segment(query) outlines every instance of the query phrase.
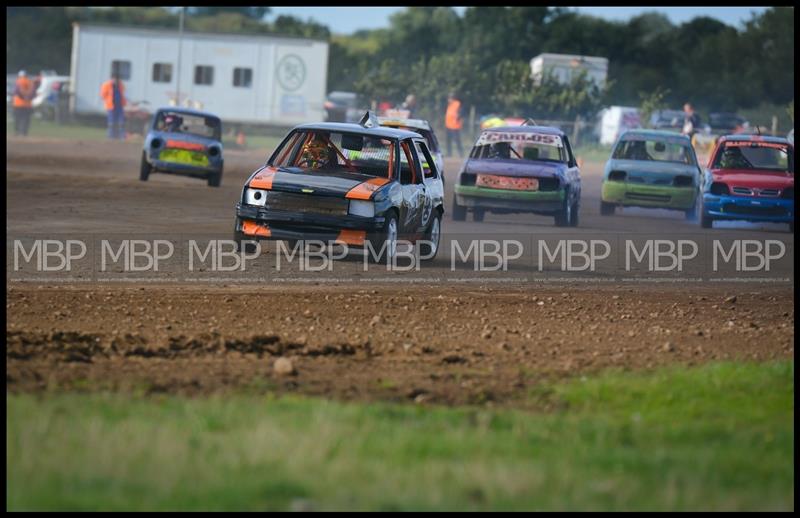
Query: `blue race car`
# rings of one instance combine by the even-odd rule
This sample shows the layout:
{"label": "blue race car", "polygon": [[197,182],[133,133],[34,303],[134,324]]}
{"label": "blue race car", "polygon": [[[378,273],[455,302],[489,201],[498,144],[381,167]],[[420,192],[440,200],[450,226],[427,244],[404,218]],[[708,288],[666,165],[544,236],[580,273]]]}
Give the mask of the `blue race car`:
{"label": "blue race car", "polygon": [[147,181],[150,175],[155,172],[180,175],[206,179],[210,187],[219,187],[223,172],[223,149],[221,141],[222,128],[220,119],[215,115],[193,110],[178,108],[160,108],[154,116],[151,128],[145,139],[140,168],[140,181]]}

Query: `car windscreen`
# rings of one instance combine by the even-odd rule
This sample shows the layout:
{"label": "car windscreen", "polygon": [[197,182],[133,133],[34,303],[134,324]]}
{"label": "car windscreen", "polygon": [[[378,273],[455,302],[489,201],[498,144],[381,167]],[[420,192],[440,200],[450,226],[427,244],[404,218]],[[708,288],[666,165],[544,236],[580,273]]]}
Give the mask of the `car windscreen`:
{"label": "car windscreen", "polygon": [[739,141],[728,141],[718,152],[712,165],[713,169],[761,170],[794,172],[794,163],[793,148],[783,143]]}
{"label": "car windscreen", "polygon": [[478,139],[470,154],[470,158],[533,161],[568,162],[567,153],[560,136],[544,133],[504,132],[484,131]]}
{"label": "car windscreen", "polygon": [[276,151],[269,165],[316,174],[327,174],[343,172],[349,172],[384,178],[391,178],[394,165],[394,144],[392,140],[362,134],[316,130],[298,130],[289,135]]}
{"label": "car windscreen", "polygon": [[612,159],[617,159],[660,162],[670,162],[691,165],[695,165],[694,156],[688,143],[657,139],[635,138],[621,140],[616,146],[612,155]]}
{"label": "car windscreen", "polygon": [[220,121],[215,118],[207,117],[179,112],[163,111],[158,113],[154,126],[155,130],[166,132],[187,134],[219,140],[221,135]]}

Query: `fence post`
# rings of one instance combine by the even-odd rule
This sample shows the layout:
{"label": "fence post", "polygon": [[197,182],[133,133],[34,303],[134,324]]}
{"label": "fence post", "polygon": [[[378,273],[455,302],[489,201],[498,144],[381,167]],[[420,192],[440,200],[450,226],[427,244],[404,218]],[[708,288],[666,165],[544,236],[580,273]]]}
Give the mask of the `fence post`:
{"label": "fence post", "polygon": [[571,140],[573,140],[571,144],[573,148],[577,147],[578,143],[578,138],[581,119],[580,115],[578,114],[575,119],[573,131]]}
{"label": "fence post", "polygon": [[475,124],[476,110],[473,104],[470,109],[469,122],[469,127],[470,129],[469,134],[469,138],[474,141],[475,135]]}

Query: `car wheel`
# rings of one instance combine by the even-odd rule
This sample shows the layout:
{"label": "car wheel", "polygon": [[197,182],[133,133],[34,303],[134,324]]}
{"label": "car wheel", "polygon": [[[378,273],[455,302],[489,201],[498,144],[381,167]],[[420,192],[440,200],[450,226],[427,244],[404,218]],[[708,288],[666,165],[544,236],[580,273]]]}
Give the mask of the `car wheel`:
{"label": "car wheel", "polygon": [[209,187],[219,187],[221,183],[221,177],[222,179],[223,170],[221,166],[218,172],[212,173],[208,176],[207,181]]}
{"label": "car wheel", "polygon": [[600,214],[603,216],[607,216],[614,215],[616,206],[614,204],[602,201],[601,200],[600,209]]}
{"label": "car wheel", "polygon": [[435,211],[434,216],[424,238],[425,242],[421,243],[420,249],[421,255],[425,257],[423,260],[428,261],[433,260],[437,255],[439,247],[441,232],[441,216],[438,211]]}
{"label": "car wheel", "polygon": [[386,220],[383,230],[375,237],[371,239],[372,249],[375,254],[368,252],[373,260],[378,263],[391,262],[396,254],[398,234],[398,220],[394,213],[390,212]]}
{"label": "car wheel", "polygon": [[484,209],[480,208],[474,208],[473,211],[473,221],[478,222],[483,222],[485,213]]}
{"label": "car wheel", "polygon": [[577,227],[579,223],[579,209],[580,205],[577,201],[573,204],[573,207],[571,213],[571,219],[569,223],[569,226],[573,227]]}
{"label": "car wheel", "polygon": [[456,197],[454,195],[452,205],[453,221],[465,221],[467,212],[467,207],[458,205],[456,201]]}
{"label": "car wheel", "polygon": [[569,226],[572,219],[572,210],[573,206],[569,202],[569,194],[567,191],[564,202],[561,209],[556,213],[554,217],[555,221],[555,225],[561,227]]}
{"label": "car wheel", "polygon": [[152,170],[151,165],[147,161],[145,152],[143,152],[142,155],[140,167],[140,181],[147,181]]}
{"label": "car wheel", "polygon": [[696,203],[692,208],[685,211],[685,219],[688,221],[695,221],[697,220],[698,206]]}

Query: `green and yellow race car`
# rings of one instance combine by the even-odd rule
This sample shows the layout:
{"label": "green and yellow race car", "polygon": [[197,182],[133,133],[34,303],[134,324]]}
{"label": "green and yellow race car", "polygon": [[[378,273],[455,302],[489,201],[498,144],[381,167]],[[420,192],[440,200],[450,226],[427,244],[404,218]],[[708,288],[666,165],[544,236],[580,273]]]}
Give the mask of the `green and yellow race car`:
{"label": "green and yellow race car", "polygon": [[220,186],[223,170],[223,149],[221,139],[222,128],[220,119],[216,116],[208,113],[179,108],[161,108],[154,116],[151,129],[145,139],[140,168],[140,181],[147,181],[150,175],[155,172],[180,175],[206,179],[209,186],[216,187]]}

